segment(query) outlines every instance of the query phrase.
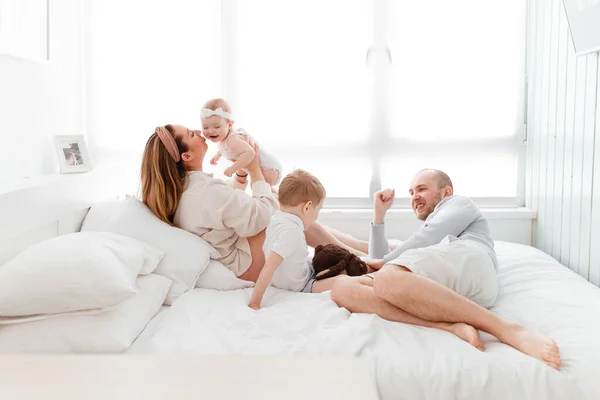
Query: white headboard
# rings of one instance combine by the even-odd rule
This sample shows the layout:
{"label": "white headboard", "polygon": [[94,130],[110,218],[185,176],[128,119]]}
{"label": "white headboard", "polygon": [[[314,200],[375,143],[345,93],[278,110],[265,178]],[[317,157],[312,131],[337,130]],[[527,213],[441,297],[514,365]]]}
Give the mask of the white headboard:
{"label": "white headboard", "polygon": [[[29,246],[43,240],[60,235],[78,231],[90,207],[95,203],[128,194],[136,195],[138,187],[139,164],[115,164],[105,167],[98,167],[89,173],[74,175],[55,175],[33,182],[17,190],[5,191],[0,184],[0,266],[5,262]],[[489,223],[493,239],[525,244],[531,244],[532,221],[535,217],[535,211],[524,209],[483,209]],[[368,239],[368,230],[373,210],[324,210],[319,217],[320,222],[361,239]],[[397,222],[388,227],[387,233],[389,237],[405,240],[421,225],[410,210],[391,210],[388,215],[388,220]]]}
{"label": "white headboard", "polygon": [[91,205],[97,202],[136,192],[139,167],[126,163],[115,163],[105,166],[99,166],[90,172],[82,174],[62,175],[57,174],[12,184],[12,186],[0,186],[0,265],[7,261],[29,246],[43,240],[60,235],[78,231]]}

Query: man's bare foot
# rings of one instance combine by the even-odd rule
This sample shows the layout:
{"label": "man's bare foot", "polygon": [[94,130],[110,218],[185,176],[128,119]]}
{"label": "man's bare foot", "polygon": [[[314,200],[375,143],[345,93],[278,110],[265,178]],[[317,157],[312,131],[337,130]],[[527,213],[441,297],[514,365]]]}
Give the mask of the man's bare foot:
{"label": "man's bare foot", "polygon": [[463,323],[456,323],[452,324],[449,324],[446,330],[449,332],[454,334],[460,338],[473,346],[478,349],[482,351],[484,350],[484,346],[480,338],[478,330],[471,326],[467,324]]}
{"label": "man's bare foot", "polygon": [[519,324],[512,324],[505,338],[498,338],[503,342],[526,354],[543,362],[549,366],[558,370],[561,364],[560,353],[559,349],[555,341],[540,333],[528,330]]}

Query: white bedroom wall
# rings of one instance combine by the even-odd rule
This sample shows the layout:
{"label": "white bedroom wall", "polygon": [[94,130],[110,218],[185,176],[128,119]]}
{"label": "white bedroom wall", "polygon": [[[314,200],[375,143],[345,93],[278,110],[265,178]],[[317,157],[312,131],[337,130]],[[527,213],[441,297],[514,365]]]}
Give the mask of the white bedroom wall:
{"label": "white bedroom wall", "polygon": [[538,211],[537,220],[534,226],[534,245],[541,249],[596,285],[600,284],[600,171],[600,116],[598,99],[600,94],[599,54],[594,53],[576,58],[563,5],[561,0],[529,0],[528,58],[527,69],[529,80],[528,104],[527,183],[527,206]]}
{"label": "white bedroom wall", "polygon": [[82,54],[81,0],[52,0],[49,7],[50,45],[50,61],[42,63],[16,59],[0,54],[0,184],[51,173],[58,171],[58,165],[52,137],[58,134],[85,134],[84,124]]}

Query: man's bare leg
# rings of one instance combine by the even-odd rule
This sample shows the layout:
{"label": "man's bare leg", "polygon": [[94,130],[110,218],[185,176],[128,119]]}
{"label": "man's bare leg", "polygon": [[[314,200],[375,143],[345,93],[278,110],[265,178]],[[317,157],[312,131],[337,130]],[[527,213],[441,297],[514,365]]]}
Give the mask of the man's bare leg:
{"label": "man's bare leg", "polygon": [[320,224],[318,222],[314,222],[305,232],[306,240],[308,245],[311,247],[315,247],[318,245],[334,244],[338,245],[359,256],[366,256],[366,254],[359,250],[345,244],[339,240]]}
{"label": "man's bare leg", "polygon": [[346,245],[362,252],[368,255],[368,245],[369,245],[368,241],[361,240],[354,237],[348,234],[346,234],[335,229],[327,226],[322,226],[338,240]]}
{"label": "man's bare leg", "polygon": [[502,342],[545,363],[558,370],[561,362],[559,348],[553,340],[539,333],[527,330],[522,325],[506,321],[468,299],[438,283],[419,275],[406,271],[404,267],[388,264],[374,275],[373,289],[376,296],[413,315],[429,321],[454,322],[462,322],[495,336]]}
{"label": "man's bare leg", "polygon": [[373,289],[373,279],[367,276],[356,277],[352,278],[345,276],[340,276],[334,281],[331,296],[332,300],[340,306],[345,308],[352,312],[377,314],[380,318],[395,322],[401,322],[409,324],[441,329],[454,334],[463,340],[469,343],[480,350],[484,349],[477,330],[469,325],[462,323],[433,322],[419,318],[389,303],[376,295]]}
{"label": "man's bare leg", "polygon": [[332,289],[334,283],[337,279],[344,278],[344,275],[340,275],[336,276],[319,280],[316,280],[313,284],[312,288],[311,293],[319,293],[327,291]]}

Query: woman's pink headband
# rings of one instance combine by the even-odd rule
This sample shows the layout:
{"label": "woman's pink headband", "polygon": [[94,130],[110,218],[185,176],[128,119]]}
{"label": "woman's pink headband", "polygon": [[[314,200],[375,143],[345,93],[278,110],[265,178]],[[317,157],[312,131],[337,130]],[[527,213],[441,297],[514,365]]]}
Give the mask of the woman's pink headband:
{"label": "woman's pink headband", "polygon": [[155,129],[155,133],[156,133],[167,150],[175,162],[179,162],[181,158],[180,159],[180,154],[175,140],[172,134],[163,126],[160,126]]}

